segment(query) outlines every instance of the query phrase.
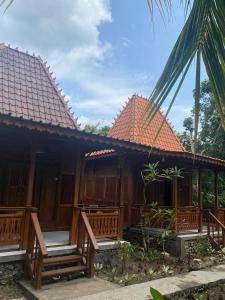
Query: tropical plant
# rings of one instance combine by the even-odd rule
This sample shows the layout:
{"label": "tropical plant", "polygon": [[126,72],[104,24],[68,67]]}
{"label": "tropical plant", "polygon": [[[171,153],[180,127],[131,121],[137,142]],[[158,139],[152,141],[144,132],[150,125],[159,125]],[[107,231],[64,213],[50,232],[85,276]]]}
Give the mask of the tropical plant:
{"label": "tropical plant", "polygon": [[173,274],[174,270],[173,272],[172,266],[171,268],[169,265],[162,265],[162,270],[163,274],[168,275],[169,275]]}
{"label": "tropical plant", "polygon": [[99,273],[103,268],[103,264],[101,263],[97,263],[95,264],[94,265],[94,266],[96,274],[100,274]]}
{"label": "tropical plant", "polygon": [[147,274],[150,280],[152,280],[156,274],[156,271],[152,268],[151,267],[147,270]]}
{"label": "tropical plant", "polygon": [[131,243],[127,242],[121,242],[119,239],[117,242],[117,250],[118,254],[121,264],[121,273],[124,274],[127,270],[127,263],[129,258],[133,255],[134,251],[134,247]]}
{"label": "tropical plant", "polygon": [[195,251],[196,253],[199,257],[203,257],[211,255],[214,251],[214,250],[209,240],[205,236],[199,235],[196,239]]}
{"label": "tropical plant", "polygon": [[161,293],[157,290],[151,287],[150,288],[150,293],[153,299],[154,300],[165,300],[165,299]]}
{"label": "tropical plant", "polygon": [[[154,163],[149,163],[144,165],[144,169],[142,170],[141,175],[143,183],[143,204],[140,208],[140,212],[141,220],[140,224],[142,240],[144,251],[148,253],[150,246],[150,238],[149,231],[150,223],[156,221],[162,220],[165,225],[164,229],[161,236],[163,251],[165,254],[165,243],[170,231],[173,230],[175,223],[175,216],[172,210],[164,208],[159,208],[157,202],[151,201],[151,199],[147,199],[146,192],[148,186],[157,181],[168,180],[172,180],[175,176],[175,178],[182,177],[182,169],[178,169],[177,166],[161,170],[160,172],[159,168],[159,162]],[[152,213],[146,213],[145,210],[147,203]]]}
{"label": "tropical plant", "polygon": [[[190,7],[189,15],[169,57],[161,75],[149,98],[150,99],[144,120],[143,128],[152,120],[158,110],[165,101],[177,82],[178,83],[171,101],[165,115],[165,120],[169,113],[191,65],[196,57],[195,101],[194,112],[194,151],[195,153],[198,130],[200,103],[200,84],[201,64],[203,60],[210,83],[214,97],[214,103],[219,115],[222,126],[225,130],[225,38],[225,28],[224,24],[225,12],[225,0],[184,0],[186,13]],[[162,1],[154,0],[147,0],[152,15],[155,2],[162,13],[164,7],[168,12],[172,6],[172,0],[166,0]],[[164,120],[156,135],[155,139],[157,139],[159,133],[165,121]]]}
{"label": "tropical plant", "polygon": [[117,268],[115,267],[113,267],[110,273],[110,279],[109,277],[110,281],[114,282],[115,280],[116,275],[117,271]]}
{"label": "tropical plant", "polygon": [[136,274],[132,274],[126,273],[122,278],[120,282],[124,284],[126,286],[130,283],[132,279],[136,278],[138,276]]}

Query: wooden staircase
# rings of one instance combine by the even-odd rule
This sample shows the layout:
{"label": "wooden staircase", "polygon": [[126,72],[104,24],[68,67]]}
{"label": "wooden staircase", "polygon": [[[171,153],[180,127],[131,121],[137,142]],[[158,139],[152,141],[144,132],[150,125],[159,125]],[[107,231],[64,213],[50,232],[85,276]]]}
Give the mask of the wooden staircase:
{"label": "wooden staircase", "polygon": [[225,228],[224,224],[219,221],[218,219],[212,212],[208,211],[207,219],[207,223],[208,237],[210,241],[216,250],[220,250],[224,248],[225,248]]}
{"label": "wooden staircase", "polygon": [[31,280],[33,286],[37,289],[41,288],[42,284],[44,280],[56,277],[60,277],[73,274],[81,274],[91,278],[94,274],[94,260],[95,252],[98,248],[97,243],[89,223],[87,216],[85,212],[81,212],[79,218],[77,230],[77,246],[72,254],[65,255],[57,255],[49,257],[45,242],[40,226],[37,215],[37,213],[31,213],[30,224],[30,228],[27,252],[26,257],[26,270],[25,274],[27,279]]}

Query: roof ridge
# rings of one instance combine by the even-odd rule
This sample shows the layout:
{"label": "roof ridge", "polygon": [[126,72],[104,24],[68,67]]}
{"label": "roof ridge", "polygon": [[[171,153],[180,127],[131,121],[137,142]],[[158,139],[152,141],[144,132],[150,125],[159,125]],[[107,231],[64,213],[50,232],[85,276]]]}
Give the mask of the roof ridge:
{"label": "roof ridge", "polygon": [[44,63],[41,57],[39,55],[37,58],[45,72],[53,87],[59,97],[59,98],[62,103],[65,110],[65,111],[69,117],[76,128],[80,128],[79,127],[77,123],[77,119],[74,119],[73,115],[70,111],[70,108],[68,106],[66,100],[65,102],[65,97],[62,96],[61,91],[62,90],[59,90],[57,85],[52,77],[52,73],[49,72],[49,68],[51,67],[46,67],[47,62]]}

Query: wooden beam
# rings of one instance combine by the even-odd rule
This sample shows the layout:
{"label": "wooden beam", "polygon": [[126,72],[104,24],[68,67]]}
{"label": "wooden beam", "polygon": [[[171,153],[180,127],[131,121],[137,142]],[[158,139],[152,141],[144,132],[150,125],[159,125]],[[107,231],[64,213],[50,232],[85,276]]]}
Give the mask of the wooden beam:
{"label": "wooden beam", "polygon": [[175,234],[179,233],[178,232],[178,212],[177,214],[178,210],[178,181],[177,177],[173,177],[173,182],[172,180],[173,184],[173,206],[175,213]]}
{"label": "wooden beam", "polygon": [[79,211],[77,207],[79,203],[80,197],[81,183],[81,179],[82,163],[84,160],[81,151],[79,151],[76,153],[75,160],[75,172],[74,191],[72,207],[73,210],[72,215],[71,225],[69,238],[69,242],[71,245],[76,243],[77,237],[77,229],[78,225]]}
{"label": "wooden beam", "polygon": [[200,209],[203,209],[202,196],[202,173],[201,169],[198,169],[197,178],[197,193],[198,205]]}
{"label": "wooden beam", "polygon": [[214,195],[215,199],[214,200],[214,205],[216,211],[219,207],[218,191],[218,173],[216,170],[214,173]]}
{"label": "wooden beam", "polygon": [[33,145],[31,145],[30,154],[30,161],[28,177],[27,198],[26,196],[26,207],[31,207],[33,203],[32,204],[33,196],[33,191],[34,183],[35,171],[36,153],[36,147]]}
{"label": "wooden beam", "polygon": [[199,222],[198,231],[201,232],[202,232],[202,222],[203,210],[202,193],[202,171],[199,167],[197,175],[197,195],[199,211]]}
{"label": "wooden beam", "polygon": [[26,250],[27,249],[29,234],[30,218],[32,209],[33,201],[33,193],[34,181],[35,173],[36,153],[36,146],[33,144],[32,143],[30,150],[30,160],[28,176],[28,185],[27,189],[26,206],[26,210],[24,224],[24,231],[23,236],[22,249]]}
{"label": "wooden beam", "polygon": [[133,175],[133,171],[131,167],[129,167],[128,170],[128,175],[127,173],[128,179],[127,185],[127,190],[128,196],[127,194],[128,200],[128,225],[129,227],[132,223],[132,219],[131,221],[132,215],[132,207],[134,203],[134,188]]}
{"label": "wooden beam", "polygon": [[76,154],[75,165],[75,177],[74,188],[73,203],[73,207],[77,206],[79,203],[80,186],[81,182],[81,176],[82,164],[83,158],[82,160],[82,155],[80,152]]}
{"label": "wooden beam", "polygon": [[124,156],[121,155],[118,160],[119,172],[119,197],[120,215],[120,232],[119,236],[122,240],[123,237],[123,233],[124,219],[124,182],[123,178],[124,172]]}

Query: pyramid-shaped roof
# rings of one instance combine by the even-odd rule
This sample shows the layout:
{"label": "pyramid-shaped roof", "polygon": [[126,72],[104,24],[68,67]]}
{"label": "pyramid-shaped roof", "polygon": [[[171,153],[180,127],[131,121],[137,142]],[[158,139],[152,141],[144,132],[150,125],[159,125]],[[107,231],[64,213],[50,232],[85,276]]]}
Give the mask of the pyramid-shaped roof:
{"label": "pyramid-shaped roof", "polygon": [[[126,105],[115,120],[113,125],[108,134],[108,136],[134,142],[145,145],[159,148],[163,150],[176,151],[185,151],[183,146],[170,125],[164,117],[162,113],[158,111],[152,120],[145,129],[142,129],[143,119],[144,114],[148,104],[149,103],[147,99],[137,95],[133,95]],[[155,139],[157,132],[161,125],[164,120],[166,120],[156,140]]]}
{"label": "pyramid-shaped roof", "polygon": [[0,115],[5,115],[26,120],[68,128],[77,128],[77,123],[70,112],[64,99],[49,71],[44,62],[40,58],[18,50],[19,49],[13,49],[3,44],[0,44]]}

